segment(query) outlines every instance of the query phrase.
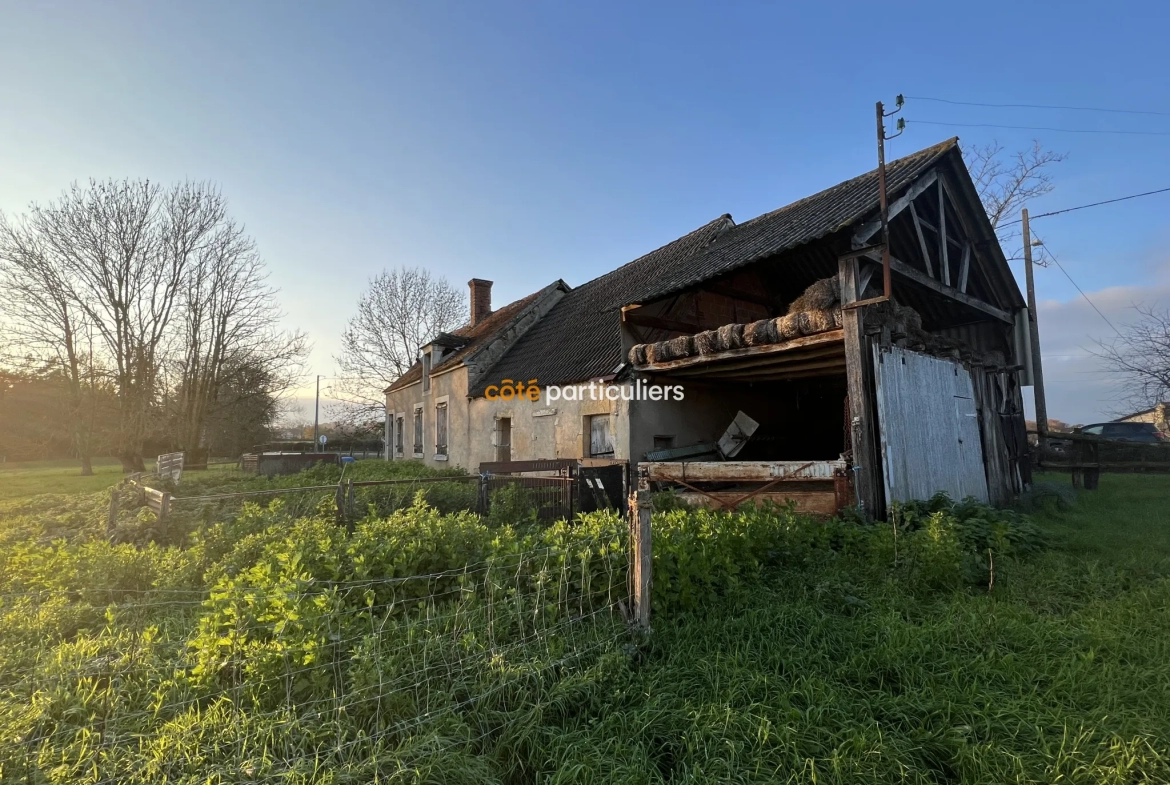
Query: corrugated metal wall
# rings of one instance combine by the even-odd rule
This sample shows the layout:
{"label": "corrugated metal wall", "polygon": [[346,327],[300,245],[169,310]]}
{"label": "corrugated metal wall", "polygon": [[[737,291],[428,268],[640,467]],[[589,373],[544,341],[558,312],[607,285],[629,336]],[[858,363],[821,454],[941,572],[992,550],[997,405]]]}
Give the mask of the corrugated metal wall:
{"label": "corrugated metal wall", "polygon": [[970,374],[961,364],[896,347],[884,349],[875,346],[874,355],[880,443],[887,503],[929,498],[941,490],[957,500],[970,496],[987,503],[988,493],[974,389]]}

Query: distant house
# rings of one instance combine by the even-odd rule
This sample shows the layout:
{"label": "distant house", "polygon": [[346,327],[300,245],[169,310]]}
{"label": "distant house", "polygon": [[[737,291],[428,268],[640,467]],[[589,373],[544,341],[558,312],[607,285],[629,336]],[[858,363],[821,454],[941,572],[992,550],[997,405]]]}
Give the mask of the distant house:
{"label": "distant house", "polygon": [[[1031,383],[1026,307],[963,161],[955,138],[886,165],[893,303],[883,302],[878,177],[873,171],[741,224],[726,214],[625,265],[574,288],[559,280],[493,312],[490,281],[472,279],[469,324],[424,346],[418,363],[386,389],[388,456],[476,470],[484,462],[566,459],[625,461],[646,482],[675,478],[691,493],[705,471],[728,488],[751,477],[769,486],[759,498],[791,499],[800,507],[820,511],[858,502],[876,513],[895,500],[928,496],[937,491],[1001,502],[1017,494],[1031,477],[1020,386]],[[759,426],[740,451],[715,465],[672,457],[717,440],[741,411]],[[685,390],[685,397],[640,398],[649,385]],[[540,399],[514,393],[518,383],[540,386]]]}
{"label": "distant house", "polygon": [[1154,407],[1119,418],[1114,422],[1136,422],[1153,423],[1163,435],[1170,436],[1170,402],[1159,402]]}

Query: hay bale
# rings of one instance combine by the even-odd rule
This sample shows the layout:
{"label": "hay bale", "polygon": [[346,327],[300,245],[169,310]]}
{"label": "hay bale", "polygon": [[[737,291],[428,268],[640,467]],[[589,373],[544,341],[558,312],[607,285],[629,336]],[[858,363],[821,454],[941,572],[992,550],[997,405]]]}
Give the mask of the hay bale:
{"label": "hay bale", "polygon": [[799,319],[797,314],[789,314],[772,320],[777,334],[778,340],[789,340],[800,335],[799,328]]}
{"label": "hay bale", "polygon": [[754,322],[746,326],[744,330],[744,339],[747,345],[752,346],[768,345],[776,343],[777,337],[775,326],[772,319],[766,319]]}
{"label": "hay bale", "polygon": [[716,330],[709,330],[700,333],[694,336],[694,343],[696,352],[702,355],[712,354],[718,351],[718,335]]}
{"label": "hay bale", "polygon": [[644,350],[647,364],[654,364],[660,362],[663,358],[659,357],[658,350],[659,344],[646,344]]}
{"label": "hay bale", "polygon": [[801,326],[807,330],[803,334],[808,335],[820,333],[828,331],[834,328],[833,310],[829,309],[823,309],[805,312],[807,315],[801,320]]}
{"label": "hay bale", "polygon": [[907,306],[895,305],[894,306],[897,321],[903,325],[903,330],[908,333],[913,331],[922,329],[922,320],[920,315],[914,308]]}
{"label": "hay bale", "polygon": [[744,329],[744,325],[740,324],[729,324],[718,327],[717,334],[717,342],[718,350],[721,351],[743,348],[744,344],[743,335]]}
{"label": "hay bale", "polygon": [[693,335],[684,335],[669,340],[665,342],[668,346],[668,351],[672,355],[672,359],[681,359],[692,356],[695,352],[694,347]]}
{"label": "hay bale", "polygon": [[813,310],[827,310],[839,305],[841,300],[839,280],[837,276],[831,276],[814,282],[789,306],[788,313],[793,314]]}
{"label": "hay bale", "polygon": [[833,329],[838,329],[843,327],[843,311],[839,306],[831,310]]}
{"label": "hay bale", "polygon": [[636,366],[646,364],[646,344],[637,344],[631,348],[628,357],[629,362]]}

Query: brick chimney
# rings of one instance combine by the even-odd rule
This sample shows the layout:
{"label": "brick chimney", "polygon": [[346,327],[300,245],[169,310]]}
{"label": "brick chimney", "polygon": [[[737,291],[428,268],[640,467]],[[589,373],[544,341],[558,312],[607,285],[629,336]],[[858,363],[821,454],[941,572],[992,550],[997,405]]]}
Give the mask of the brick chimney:
{"label": "brick chimney", "polygon": [[470,323],[473,327],[488,317],[492,313],[491,302],[491,289],[493,281],[474,278],[469,281],[470,293]]}

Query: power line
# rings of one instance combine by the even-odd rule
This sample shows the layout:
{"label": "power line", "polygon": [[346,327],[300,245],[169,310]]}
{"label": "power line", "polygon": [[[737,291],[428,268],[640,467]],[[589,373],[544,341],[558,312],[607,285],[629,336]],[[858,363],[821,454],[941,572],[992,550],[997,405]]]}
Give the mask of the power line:
{"label": "power line", "polygon": [[1017,104],[986,103],[958,101],[933,97],[913,96],[906,95],[905,99],[936,102],[956,105],[1001,108],[1018,108],[1064,110],[1125,114],[1161,116],[1170,116],[1170,112],[1105,108],[1059,105]]}
{"label": "power line", "polygon": [[1157,136],[1170,136],[1170,131],[1148,131],[1105,129],[1077,129],[1037,126],[1023,126],[999,124],[975,123],[960,123],[925,120],[907,120],[906,123],[951,127],[987,128],[1059,132],[1068,133],[1095,134]]}
{"label": "power line", "polygon": [[[1170,187],[1092,203],[1040,214],[1030,217],[1034,220],[1039,218],[1052,216],[1093,207],[1124,201],[1146,196],[1170,192]],[[1022,218],[1000,224],[1000,226],[1006,226],[1022,222]]]}
{"label": "power line", "polygon": [[1036,238],[1045,250],[1046,256],[1053,261],[1069,281],[1085,300],[1112,329],[1116,332],[1119,337],[1124,337],[1121,332],[1092,301],[1080,286],[1075,282],[1071,276],[1051,251],[1047,247],[1037,233]]}

